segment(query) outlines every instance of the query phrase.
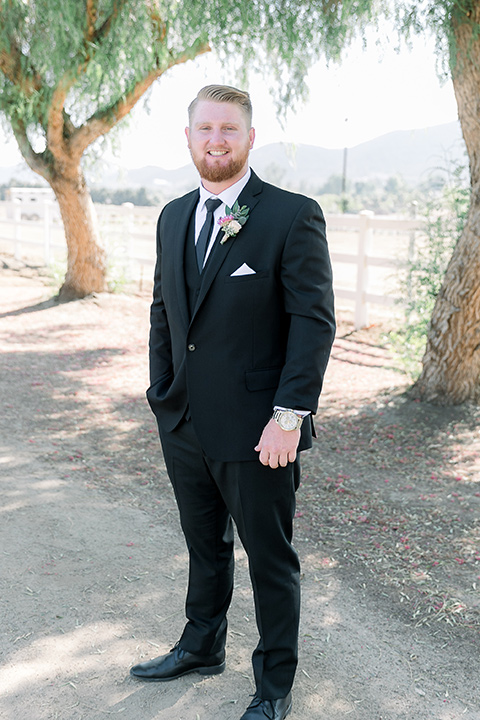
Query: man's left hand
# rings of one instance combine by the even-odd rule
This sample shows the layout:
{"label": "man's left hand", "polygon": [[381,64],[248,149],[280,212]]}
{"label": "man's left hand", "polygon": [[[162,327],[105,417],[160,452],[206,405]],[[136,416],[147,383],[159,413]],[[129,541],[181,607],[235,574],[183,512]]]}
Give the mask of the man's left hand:
{"label": "man's left hand", "polygon": [[272,418],[267,424],[264,429],[259,442],[254,449],[259,453],[259,459],[262,464],[275,469],[279,466],[286,467],[289,462],[294,462],[297,454],[297,449],[300,439],[300,430],[284,431]]}

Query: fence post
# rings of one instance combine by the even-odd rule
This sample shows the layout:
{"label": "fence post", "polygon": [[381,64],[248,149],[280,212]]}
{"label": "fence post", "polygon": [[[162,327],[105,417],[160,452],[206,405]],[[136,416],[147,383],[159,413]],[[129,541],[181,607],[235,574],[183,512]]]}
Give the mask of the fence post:
{"label": "fence post", "polygon": [[45,198],[43,206],[44,212],[44,262],[47,267],[50,263],[50,248],[51,232],[52,210],[52,203],[49,199]]}
{"label": "fence post", "polygon": [[21,260],[21,242],[22,238],[21,221],[22,217],[21,210],[21,202],[17,197],[12,200],[13,215],[14,229],[14,256],[16,260]]}
{"label": "fence post", "polygon": [[374,216],[374,212],[365,210],[360,212],[360,223],[358,243],[358,256],[355,305],[354,322],[354,326],[356,330],[360,329],[368,324],[368,308],[366,300],[366,296],[368,285],[368,269],[367,258],[370,245],[371,233],[370,219]]}

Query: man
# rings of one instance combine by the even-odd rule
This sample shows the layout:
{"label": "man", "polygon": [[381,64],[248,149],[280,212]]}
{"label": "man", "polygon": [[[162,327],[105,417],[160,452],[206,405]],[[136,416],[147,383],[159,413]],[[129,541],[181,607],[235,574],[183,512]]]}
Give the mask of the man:
{"label": "man", "polygon": [[297,452],[311,446],[314,415],[334,334],[332,279],[322,211],[315,201],[263,183],[249,167],[248,158],[256,136],[251,124],[251,102],[247,93],[224,85],[203,88],[189,107],[188,147],[201,179],[200,188],[166,205],[157,226],[157,261],[151,317],[150,352],[151,385],[146,394],[157,419],[166,465],[175,493],[190,560],[186,608],[187,622],[180,640],[169,654],[135,666],[130,673],[136,678],[153,681],[170,680],[191,672],[216,675],[225,669],[226,617],[233,590],[233,519],[247,554],[260,639],[252,658],[257,693],[240,720],[283,720],[291,711],[291,692],[297,661],[299,609],[299,562],[291,543],[296,491],[300,474]]}

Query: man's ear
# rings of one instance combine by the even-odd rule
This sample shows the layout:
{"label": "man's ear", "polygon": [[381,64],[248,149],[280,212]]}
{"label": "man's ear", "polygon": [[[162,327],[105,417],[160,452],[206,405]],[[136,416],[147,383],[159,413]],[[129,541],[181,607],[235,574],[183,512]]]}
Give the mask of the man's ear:
{"label": "man's ear", "polygon": [[188,147],[190,147],[189,144],[189,127],[185,127],[185,135],[186,133]]}
{"label": "man's ear", "polygon": [[255,130],[252,126],[249,131],[250,145],[250,149],[254,148],[253,147],[254,142],[255,138]]}

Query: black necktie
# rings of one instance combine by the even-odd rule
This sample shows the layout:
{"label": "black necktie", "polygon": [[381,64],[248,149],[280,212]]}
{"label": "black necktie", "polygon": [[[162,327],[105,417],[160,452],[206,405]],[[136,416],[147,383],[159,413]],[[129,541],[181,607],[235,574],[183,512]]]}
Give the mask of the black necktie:
{"label": "black necktie", "polygon": [[202,273],[206,251],[208,247],[213,228],[214,220],[214,212],[223,202],[217,198],[211,198],[206,201],[207,215],[204,223],[200,231],[196,245],[196,254],[199,273]]}

